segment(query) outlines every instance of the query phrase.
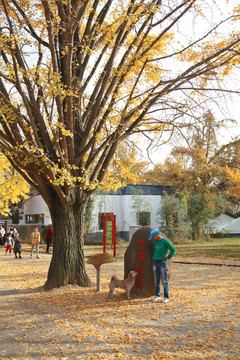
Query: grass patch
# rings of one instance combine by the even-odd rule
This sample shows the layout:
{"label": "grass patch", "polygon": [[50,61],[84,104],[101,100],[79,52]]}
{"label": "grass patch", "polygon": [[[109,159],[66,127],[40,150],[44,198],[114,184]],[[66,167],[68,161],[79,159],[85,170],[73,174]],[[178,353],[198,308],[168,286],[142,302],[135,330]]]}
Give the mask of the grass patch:
{"label": "grass patch", "polygon": [[199,247],[214,246],[214,247],[219,246],[240,246],[240,238],[224,238],[218,239],[220,238],[213,239],[215,238],[211,238],[208,240],[194,241],[190,241],[187,243],[180,244],[176,244],[176,246],[183,247],[195,246]]}
{"label": "grass patch", "polygon": [[[227,258],[231,258],[240,259],[240,238],[224,238],[220,239],[211,239],[208,241],[193,242],[186,244],[179,244],[175,245],[176,251],[176,256],[199,256]],[[103,252],[103,245],[85,245],[85,255],[90,256],[94,254]],[[117,245],[116,250],[117,258],[122,258],[125,252],[129,242],[122,242]],[[106,250],[112,255],[113,251],[110,247]]]}
{"label": "grass patch", "polygon": [[208,241],[195,242],[190,244],[182,244],[176,245],[177,255],[182,256],[204,256],[208,257],[233,258],[240,259],[240,238],[224,238],[222,239],[211,239]]}
{"label": "grass patch", "polygon": [[239,247],[233,248],[223,248],[225,247],[219,248],[203,248],[203,247],[178,249],[176,254],[179,256],[184,256],[182,257],[191,256],[202,256],[216,258],[231,258],[240,259],[240,245]]}
{"label": "grass patch", "polygon": [[[103,245],[86,245],[85,244],[84,249],[85,256],[91,256],[97,253],[102,253],[103,251]],[[116,249],[116,254],[117,258],[121,258],[123,257],[127,247],[128,247],[129,242],[120,243],[122,244],[117,244]],[[109,246],[106,250],[107,253],[113,254],[113,249],[110,247]]]}

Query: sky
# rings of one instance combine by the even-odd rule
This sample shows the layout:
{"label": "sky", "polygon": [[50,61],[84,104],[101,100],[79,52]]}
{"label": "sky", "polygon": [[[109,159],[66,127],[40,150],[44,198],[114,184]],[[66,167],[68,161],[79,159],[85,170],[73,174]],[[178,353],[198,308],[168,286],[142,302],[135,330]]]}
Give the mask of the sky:
{"label": "sky", "polygon": [[[236,121],[236,125],[230,122],[229,121],[227,127],[222,128],[219,134],[218,139],[220,145],[226,144],[240,136],[240,95],[234,94],[232,98],[226,97],[226,99],[220,99],[219,103],[210,102],[208,109],[211,110],[216,120],[219,121],[225,119],[233,119]],[[216,12],[217,8],[210,14],[208,20],[215,21],[217,22],[221,16],[226,17],[231,13],[231,9],[235,6],[240,5],[240,1],[236,0],[229,0],[227,4],[223,1],[219,2],[212,0],[212,3],[216,2],[216,6],[222,11]],[[164,163],[166,157],[170,154],[172,146],[167,144],[161,146],[157,149],[150,151],[150,158],[154,164],[160,163]],[[226,87],[228,85],[233,89],[240,89],[240,77],[237,73],[230,75],[230,76],[226,83]],[[149,161],[147,151],[148,144],[144,142],[142,153],[142,160]],[[186,32],[188,32],[191,27],[192,22],[193,18],[189,18],[189,23],[186,23]],[[201,21],[201,30],[203,26],[208,26],[206,18]],[[229,30],[223,26],[221,29],[223,34]],[[193,31],[197,31],[198,27],[199,26],[195,26]]]}

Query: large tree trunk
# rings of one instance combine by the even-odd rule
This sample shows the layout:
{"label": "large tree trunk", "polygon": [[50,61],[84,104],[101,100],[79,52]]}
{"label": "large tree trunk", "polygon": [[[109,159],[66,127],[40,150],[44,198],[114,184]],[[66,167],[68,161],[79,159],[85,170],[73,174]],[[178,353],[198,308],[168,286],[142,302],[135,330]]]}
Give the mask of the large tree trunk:
{"label": "large tree trunk", "polygon": [[80,286],[90,286],[90,281],[86,272],[83,245],[84,247],[83,234],[83,218],[85,202],[81,202],[78,197],[73,204],[67,204],[64,208],[56,198],[50,210],[52,221],[54,234],[53,245],[53,253],[47,280],[44,286],[45,290],[48,290],[69,284],[76,284]]}

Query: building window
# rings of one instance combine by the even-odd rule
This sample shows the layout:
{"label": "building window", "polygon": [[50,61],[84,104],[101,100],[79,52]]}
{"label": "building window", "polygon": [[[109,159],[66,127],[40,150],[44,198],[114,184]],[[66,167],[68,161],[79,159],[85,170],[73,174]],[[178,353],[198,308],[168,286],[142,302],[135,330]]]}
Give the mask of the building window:
{"label": "building window", "polygon": [[140,212],[137,212],[137,223],[138,225],[145,226],[150,225],[151,213],[149,212],[144,211]]}
{"label": "building window", "polygon": [[42,214],[37,214],[35,215],[25,215],[25,223],[28,224],[43,224],[44,215]]}

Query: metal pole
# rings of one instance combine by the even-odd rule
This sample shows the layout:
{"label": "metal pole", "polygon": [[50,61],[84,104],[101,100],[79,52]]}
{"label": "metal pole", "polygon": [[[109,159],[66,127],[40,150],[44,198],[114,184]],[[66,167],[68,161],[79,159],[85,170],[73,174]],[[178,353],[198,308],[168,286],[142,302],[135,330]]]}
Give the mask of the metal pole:
{"label": "metal pole", "polygon": [[100,289],[100,265],[97,269],[97,291],[101,290]]}
{"label": "metal pole", "polygon": [[179,261],[174,261],[174,260],[171,262],[176,263],[183,264],[200,265],[204,265],[219,266],[223,266],[236,267],[240,267],[240,265],[234,264],[230,264],[214,263],[209,263],[195,262]]}

